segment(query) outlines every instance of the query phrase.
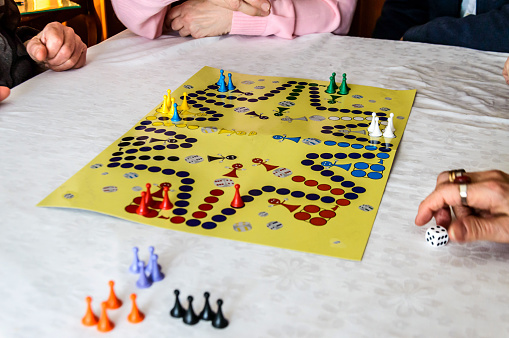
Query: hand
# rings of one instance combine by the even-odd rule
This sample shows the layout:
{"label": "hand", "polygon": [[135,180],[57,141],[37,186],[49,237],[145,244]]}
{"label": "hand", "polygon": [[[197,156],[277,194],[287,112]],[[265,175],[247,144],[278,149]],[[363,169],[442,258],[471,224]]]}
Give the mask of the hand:
{"label": "hand", "polygon": [[85,64],[86,58],[87,46],[82,42],[80,37],[76,34],[72,28],[63,25],[57,22],[47,24],[40,33],[29,41],[27,45],[27,52],[33,60],[42,64],[46,67],[55,71],[62,71],[74,68],[80,68]]}
{"label": "hand", "polygon": [[[452,240],[460,242],[468,242],[478,240],[486,240],[496,242],[509,243],[509,175],[497,170],[492,171],[465,173],[473,181],[467,185],[467,198],[468,208],[462,205],[459,193],[459,185],[448,181],[448,172],[443,172],[438,176],[436,188],[420,205],[415,221],[416,225],[421,226],[429,222],[433,216],[437,224],[446,227]],[[450,206],[456,215],[456,220],[452,220]]]}
{"label": "hand", "polygon": [[10,94],[10,90],[9,88],[4,86],[0,86],[0,102],[1,102],[7,98]]}
{"label": "hand", "polygon": [[218,36],[230,33],[233,12],[231,10],[218,6],[207,0],[187,0],[182,4],[170,9],[165,18],[165,27],[171,27],[171,30],[178,31],[181,36],[191,36],[195,38],[199,38],[211,36]]}
{"label": "hand", "polygon": [[502,73],[505,79],[507,84],[509,84],[509,58],[508,58],[505,63],[504,70],[503,68],[503,73]]}
{"label": "hand", "polygon": [[234,11],[239,11],[245,14],[252,16],[266,16],[270,14],[271,3],[267,0],[209,0],[212,4]]}

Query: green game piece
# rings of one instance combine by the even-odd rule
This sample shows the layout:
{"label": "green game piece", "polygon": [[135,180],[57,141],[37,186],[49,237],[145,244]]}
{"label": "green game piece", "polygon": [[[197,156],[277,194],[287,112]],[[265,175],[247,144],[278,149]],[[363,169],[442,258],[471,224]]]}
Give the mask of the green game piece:
{"label": "green game piece", "polygon": [[334,91],[338,90],[338,87],[336,83],[336,74],[334,71],[332,74]]}
{"label": "green game piece", "polygon": [[327,102],[331,104],[337,103],[336,99],[342,96],[331,95],[331,99]]}
{"label": "green game piece", "polygon": [[334,94],[336,90],[335,87],[335,86],[337,87],[336,83],[335,85],[334,77],[332,76],[330,76],[330,83],[328,87],[325,92],[330,94]]}
{"label": "green game piece", "polygon": [[349,89],[346,82],[346,73],[343,73],[343,79],[339,89],[339,94],[342,95],[347,95],[349,93]]}

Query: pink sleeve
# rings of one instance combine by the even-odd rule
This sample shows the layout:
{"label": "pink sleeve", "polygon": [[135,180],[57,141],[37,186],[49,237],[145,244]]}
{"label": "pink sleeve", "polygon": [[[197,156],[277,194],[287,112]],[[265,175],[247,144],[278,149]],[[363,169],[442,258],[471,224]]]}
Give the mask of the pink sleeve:
{"label": "pink sleeve", "polygon": [[254,17],[246,15],[240,12],[233,12],[232,26],[230,34],[255,35],[267,36],[272,35],[290,39],[297,36],[315,33],[331,32],[344,35],[348,33],[355,10],[356,4],[356,0],[272,0],[271,14],[266,17]]}
{"label": "pink sleeve", "polygon": [[144,37],[151,39],[159,37],[162,33],[165,15],[167,11],[168,5],[178,0],[112,0],[112,5],[116,14],[122,23],[129,29],[135,33]]}

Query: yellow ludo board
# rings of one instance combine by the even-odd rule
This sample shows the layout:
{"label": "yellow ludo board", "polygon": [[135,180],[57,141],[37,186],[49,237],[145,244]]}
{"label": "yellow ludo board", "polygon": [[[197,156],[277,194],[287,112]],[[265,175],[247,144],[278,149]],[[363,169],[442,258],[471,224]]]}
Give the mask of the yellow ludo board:
{"label": "yellow ludo board", "polygon": [[[331,82],[241,74],[224,72],[223,85],[219,69],[204,67],[170,95],[177,105],[178,116],[172,111],[169,96],[125,134],[41,202],[39,206],[63,207],[86,209],[149,225],[193,233],[355,260],[361,260],[415,96],[416,90],[399,91],[349,84],[349,94],[340,95],[342,76],[337,79],[337,89]],[[381,132],[393,124],[395,137],[371,137],[368,132],[374,113]],[[240,200],[236,195],[235,185],[239,185]]]}

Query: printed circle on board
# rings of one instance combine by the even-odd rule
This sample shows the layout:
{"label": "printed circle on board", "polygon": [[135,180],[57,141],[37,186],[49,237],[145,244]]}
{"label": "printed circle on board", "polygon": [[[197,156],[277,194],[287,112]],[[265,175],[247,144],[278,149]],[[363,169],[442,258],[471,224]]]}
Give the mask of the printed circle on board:
{"label": "printed circle on board", "polygon": [[269,215],[268,212],[263,211],[259,213],[258,212],[258,216],[263,217],[265,217]]}
{"label": "printed circle on board", "polygon": [[283,107],[291,107],[295,105],[295,103],[290,101],[282,101],[277,104]]}
{"label": "printed circle on board", "polygon": [[184,160],[188,163],[192,164],[196,164],[204,161],[204,158],[198,155],[191,155],[184,158]]}
{"label": "printed circle on board", "polygon": [[235,110],[234,111],[238,113],[246,113],[250,111],[251,110],[247,107],[237,107],[233,109]]}
{"label": "printed circle on board", "polygon": [[229,187],[234,185],[234,181],[232,179],[228,178],[219,178],[214,181],[214,185],[218,187]]}
{"label": "printed circle on board", "polygon": [[281,222],[277,221],[272,221],[268,223],[267,222],[267,227],[272,230],[277,230],[283,227],[283,224]]}
{"label": "printed circle on board", "polygon": [[368,212],[368,211],[372,211],[374,209],[371,205],[363,204],[359,206],[359,208],[360,210]]}
{"label": "printed circle on board", "polygon": [[94,164],[90,166],[90,168],[95,169],[102,167],[102,164],[98,163],[99,164]]}
{"label": "printed circle on board", "polygon": [[62,196],[66,199],[71,199],[75,197],[76,196],[72,193],[67,193]]}
{"label": "printed circle on board", "polygon": [[278,168],[274,170],[273,173],[276,177],[283,178],[290,176],[293,172],[289,169],[285,168]]}
{"label": "printed circle on board", "polygon": [[218,131],[218,128],[216,127],[202,127],[201,129],[202,133],[214,133]]}
{"label": "printed circle on board", "polygon": [[114,192],[118,191],[118,187],[114,186],[106,186],[102,188],[102,191],[105,192]]}
{"label": "printed circle on board", "polygon": [[302,144],[303,143],[307,145],[316,145],[322,142],[319,139],[315,138],[306,138],[302,140]]}
{"label": "printed circle on board", "polygon": [[131,179],[137,178],[139,175],[137,173],[131,172],[127,172],[129,173],[125,173],[123,176],[126,178]]}
{"label": "printed circle on board", "polygon": [[325,117],[318,115],[313,115],[309,117],[309,120],[319,122],[325,120]]}
{"label": "printed circle on board", "polygon": [[252,225],[248,222],[238,222],[233,225],[233,229],[238,232],[244,232],[248,231],[252,229]]}

